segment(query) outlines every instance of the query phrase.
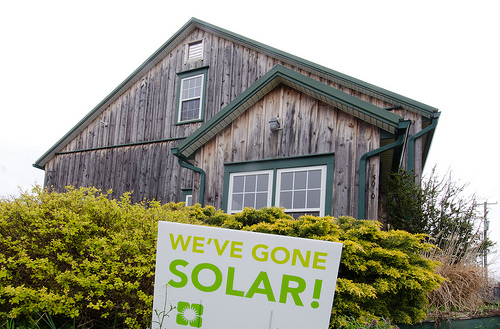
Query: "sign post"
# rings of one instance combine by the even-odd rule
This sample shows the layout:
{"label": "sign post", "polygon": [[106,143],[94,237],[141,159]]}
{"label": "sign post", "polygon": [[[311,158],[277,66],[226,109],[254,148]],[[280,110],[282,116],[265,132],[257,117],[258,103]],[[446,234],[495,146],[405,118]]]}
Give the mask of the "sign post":
{"label": "sign post", "polygon": [[342,244],[338,243],[202,226],[165,222],[159,222],[153,310],[153,329],[195,328],[214,329],[296,328],[321,329],[328,328],[341,254]]}

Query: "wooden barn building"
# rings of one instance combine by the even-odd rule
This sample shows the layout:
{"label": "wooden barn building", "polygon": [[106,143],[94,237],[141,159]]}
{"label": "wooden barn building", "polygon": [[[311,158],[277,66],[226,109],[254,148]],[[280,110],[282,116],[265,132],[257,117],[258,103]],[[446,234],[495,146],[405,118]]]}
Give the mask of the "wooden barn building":
{"label": "wooden barn building", "polygon": [[61,192],[68,186],[93,186],[106,190],[112,189],[115,197],[131,190],[133,200],[155,199],[165,203],[184,201],[209,205],[233,213],[248,207],[280,206],[295,217],[305,213],[336,216],[349,215],[357,218],[378,219],[382,186],[386,174],[401,167],[421,174],[439,117],[437,109],[297,57],[194,18],[188,22],[50,149],[37,160],[33,166],[45,170],[45,186]]}

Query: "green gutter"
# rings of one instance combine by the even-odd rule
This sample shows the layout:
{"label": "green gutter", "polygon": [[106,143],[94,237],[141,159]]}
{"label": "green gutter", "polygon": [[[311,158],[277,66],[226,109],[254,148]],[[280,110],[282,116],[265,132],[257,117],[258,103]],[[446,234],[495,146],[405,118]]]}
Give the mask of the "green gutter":
{"label": "green gutter", "polygon": [[368,152],[362,155],[360,160],[359,179],[358,211],[357,218],[360,219],[365,219],[365,195],[366,189],[365,185],[366,181],[366,163],[367,159],[371,157],[382,153],[386,151],[397,147],[402,145],[406,139],[406,135],[411,121],[400,121],[399,126],[398,132],[398,136],[396,141],[389,144]]}
{"label": "green gutter", "polygon": [[180,166],[198,173],[200,174],[200,179],[199,198],[199,202],[198,202],[203,208],[204,204],[205,179],[206,175],[206,174],[202,168],[196,167],[190,163],[189,163],[187,159],[181,155],[178,149],[179,148],[172,148],[171,150],[172,154],[178,158],[178,162]]}
{"label": "green gutter", "polygon": [[[439,120],[440,112],[434,113],[429,126],[423,129],[419,132],[409,138],[408,145],[408,169],[407,167],[408,172],[412,172],[414,169],[414,158],[415,140],[423,136],[428,133],[432,136],[437,125]],[[430,148],[430,138],[428,138],[426,144],[427,144],[426,149]],[[425,160],[423,160],[423,164],[425,164]]]}

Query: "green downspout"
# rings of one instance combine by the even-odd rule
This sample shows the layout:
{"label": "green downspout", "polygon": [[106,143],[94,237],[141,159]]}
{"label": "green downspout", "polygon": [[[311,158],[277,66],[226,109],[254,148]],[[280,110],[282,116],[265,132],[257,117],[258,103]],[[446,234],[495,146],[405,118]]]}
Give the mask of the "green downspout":
{"label": "green downspout", "polygon": [[206,174],[202,168],[196,167],[188,162],[188,161],[185,157],[180,154],[177,148],[172,148],[171,150],[172,154],[178,158],[178,162],[180,166],[188,169],[198,173],[200,174],[200,179],[199,198],[199,202],[198,202],[203,208],[204,204],[205,179],[206,175]]}
{"label": "green downspout", "polygon": [[440,112],[436,112],[435,114],[434,112],[431,120],[431,124],[427,127],[423,129],[419,132],[409,138],[408,145],[408,169],[407,167],[408,172],[412,172],[414,169],[414,158],[415,140],[430,132],[432,132],[436,127],[438,123]]}
{"label": "green downspout", "polygon": [[366,163],[367,159],[371,157],[382,153],[386,151],[397,147],[403,144],[406,138],[406,134],[411,121],[400,121],[399,123],[397,140],[389,144],[368,152],[362,155],[360,160],[359,179],[359,189],[358,212],[357,219],[365,219],[365,195],[366,189],[365,185],[366,181]]}

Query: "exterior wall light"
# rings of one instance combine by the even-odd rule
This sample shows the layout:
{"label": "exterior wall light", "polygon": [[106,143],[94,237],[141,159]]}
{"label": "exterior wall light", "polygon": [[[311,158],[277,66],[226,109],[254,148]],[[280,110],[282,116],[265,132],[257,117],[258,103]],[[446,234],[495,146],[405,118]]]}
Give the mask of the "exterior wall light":
{"label": "exterior wall light", "polygon": [[282,129],[282,118],[272,118],[269,122],[270,127],[271,131],[277,131]]}

